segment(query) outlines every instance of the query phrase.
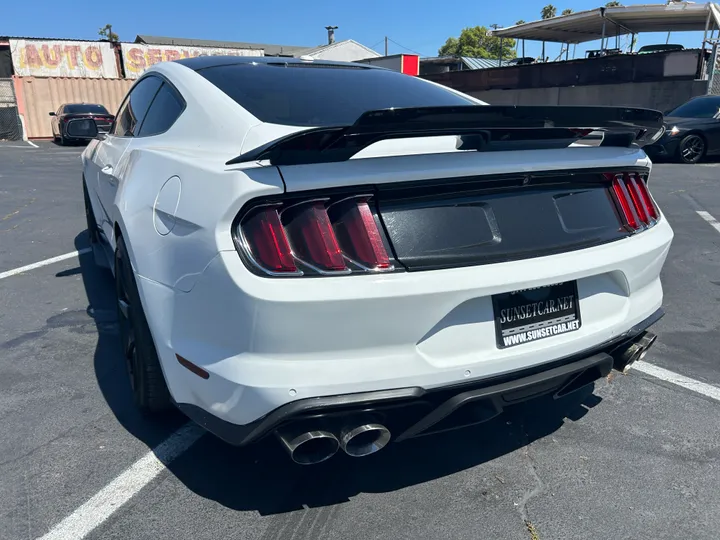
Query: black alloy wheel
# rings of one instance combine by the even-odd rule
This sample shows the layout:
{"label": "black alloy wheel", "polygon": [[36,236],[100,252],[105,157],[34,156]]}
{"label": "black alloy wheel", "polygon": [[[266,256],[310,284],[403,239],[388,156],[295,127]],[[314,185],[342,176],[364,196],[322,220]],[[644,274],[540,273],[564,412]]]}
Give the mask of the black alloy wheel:
{"label": "black alloy wheel", "polygon": [[122,351],[126,363],[135,404],[144,413],[157,413],[167,411],[171,406],[171,399],[152,337],[141,303],[135,279],[123,238],[118,238],[115,260],[115,276],[117,299],[117,311]]}
{"label": "black alloy wheel", "polygon": [[704,140],[700,135],[694,134],[689,134],[680,141],[678,150],[681,161],[688,164],[697,163],[703,158],[706,150],[706,144]]}

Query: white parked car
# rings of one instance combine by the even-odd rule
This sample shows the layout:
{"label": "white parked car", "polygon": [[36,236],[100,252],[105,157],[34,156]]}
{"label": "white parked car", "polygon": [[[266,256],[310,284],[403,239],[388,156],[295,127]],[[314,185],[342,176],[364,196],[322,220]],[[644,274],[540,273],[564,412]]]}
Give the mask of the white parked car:
{"label": "white parked car", "polygon": [[[660,274],[674,234],[646,188],[652,165],[640,147],[662,136],[662,115],[648,110],[581,107],[495,107],[425,80],[366,65],[296,59],[224,57],[201,57],[154,65],[132,86],[108,135],[98,135],[82,154],[88,229],[97,260],[111,268],[116,280],[122,341],[137,406],[154,413],[175,405],[192,419],[231,444],[243,445],[276,435],[296,462],[307,464],[327,459],[340,449],[353,456],[367,455],[394,441],[480,422],[500,413],[505,406],[545,394],[563,396],[639,359],[656,338],[646,330],[662,316]],[[67,128],[77,134],[94,135],[94,124],[78,120]],[[575,141],[591,131],[603,134],[602,144],[578,145]]]}

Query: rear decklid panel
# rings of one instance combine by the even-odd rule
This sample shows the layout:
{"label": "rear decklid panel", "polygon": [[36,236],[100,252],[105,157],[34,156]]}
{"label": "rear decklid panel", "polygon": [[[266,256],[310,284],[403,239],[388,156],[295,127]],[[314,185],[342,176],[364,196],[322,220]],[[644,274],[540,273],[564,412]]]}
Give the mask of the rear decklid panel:
{"label": "rear decklid panel", "polygon": [[407,270],[428,270],[509,261],[584,248],[624,238],[630,234],[623,226],[602,172],[634,170],[645,173],[651,164],[641,149],[590,147],[486,153],[470,152],[360,159],[352,159],[346,162],[279,166],[288,195],[338,194],[336,198],[347,192],[373,194],[375,212],[383,226],[396,260]]}

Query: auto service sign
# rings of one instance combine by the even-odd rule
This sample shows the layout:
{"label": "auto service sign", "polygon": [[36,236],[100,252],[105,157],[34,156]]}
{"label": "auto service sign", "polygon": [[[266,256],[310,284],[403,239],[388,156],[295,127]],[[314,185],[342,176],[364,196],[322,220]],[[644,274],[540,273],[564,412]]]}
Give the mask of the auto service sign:
{"label": "auto service sign", "polygon": [[241,56],[264,56],[264,49],[240,49],[170,46],[122,43],[121,47],[125,77],[131,79],[137,78],[144,70],[153,65],[162,62],[194,57],[203,55],[214,56],[220,55]]}
{"label": "auto service sign", "polygon": [[107,42],[80,42],[74,41],[9,39],[14,71],[17,76],[54,77],[111,78],[119,78],[117,63],[112,46]]}

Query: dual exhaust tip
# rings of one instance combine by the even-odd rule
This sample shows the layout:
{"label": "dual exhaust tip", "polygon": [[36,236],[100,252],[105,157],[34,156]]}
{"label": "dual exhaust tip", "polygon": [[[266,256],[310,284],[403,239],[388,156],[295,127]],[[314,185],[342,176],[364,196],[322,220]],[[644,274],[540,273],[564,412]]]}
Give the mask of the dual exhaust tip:
{"label": "dual exhaust tip", "polygon": [[635,362],[643,360],[649,350],[655,342],[657,338],[655,334],[645,331],[626,348],[618,354],[615,355],[614,364],[614,368],[624,374],[628,373]]}
{"label": "dual exhaust tip", "polygon": [[378,423],[366,422],[343,427],[337,435],[332,431],[322,429],[310,431],[289,427],[276,431],[277,437],[294,462],[303,465],[310,465],[320,463],[327,460],[333,456],[341,449],[351,457],[363,457],[374,453],[385,447],[390,440],[391,436],[390,431],[384,426]]}
{"label": "dual exhaust tip", "polygon": [[[391,437],[390,431],[384,426],[368,418],[342,427],[338,432],[328,429],[318,429],[309,431],[300,427],[289,426],[276,431],[277,437],[294,462],[303,465],[310,465],[320,463],[329,459],[341,449],[351,457],[364,457],[377,452],[387,445]],[[626,375],[634,363],[643,359],[658,337],[651,332],[645,331],[627,347],[614,355],[614,368]]]}

